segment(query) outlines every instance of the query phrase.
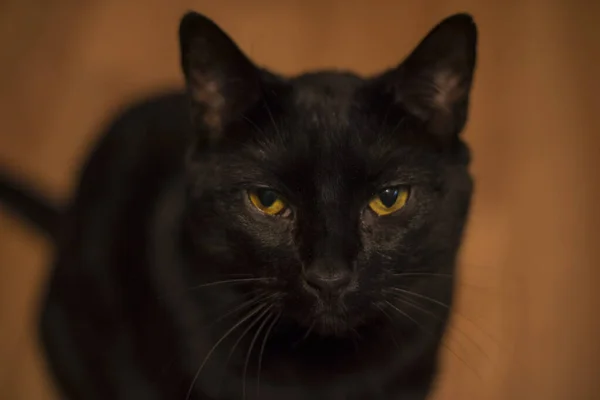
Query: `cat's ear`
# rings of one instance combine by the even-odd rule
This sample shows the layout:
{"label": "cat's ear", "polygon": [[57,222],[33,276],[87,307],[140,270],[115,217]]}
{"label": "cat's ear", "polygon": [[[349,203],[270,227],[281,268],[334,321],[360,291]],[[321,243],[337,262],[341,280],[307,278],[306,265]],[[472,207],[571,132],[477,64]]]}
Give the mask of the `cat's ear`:
{"label": "cat's ear", "polygon": [[449,139],[460,133],[466,123],[469,99],[476,59],[477,29],[472,17],[467,14],[457,14],[447,18],[434,27],[413,51],[389,76],[396,100],[410,113],[422,121],[429,132],[443,140]]}
{"label": "cat's ear", "polygon": [[181,58],[181,62],[187,88],[193,103],[193,116],[195,123],[201,124],[209,129],[212,134],[218,134],[229,122],[242,114],[260,99],[260,87],[258,70],[255,66],[228,35],[211,20],[197,13],[189,12],[181,20],[179,31]]}

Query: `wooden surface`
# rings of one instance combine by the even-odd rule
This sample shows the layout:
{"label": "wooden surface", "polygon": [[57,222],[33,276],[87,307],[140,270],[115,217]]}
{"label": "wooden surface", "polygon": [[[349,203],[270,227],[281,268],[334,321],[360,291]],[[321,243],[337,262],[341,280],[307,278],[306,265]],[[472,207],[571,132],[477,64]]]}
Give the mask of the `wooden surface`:
{"label": "wooden surface", "polygon": [[[475,85],[471,117],[466,136],[474,148],[477,194],[462,257],[459,304],[443,357],[444,369],[436,399],[599,400],[600,331],[597,317],[600,257],[598,231],[600,143],[598,62],[600,58],[600,35],[596,20],[600,12],[600,3],[585,1],[386,1],[280,0],[158,1],[91,0],[81,1],[3,0],[0,4],[0,165],[9,165],[57,199],[68,198],[79,166],[104,122],[124,103],[164,87],[180,85],[176,34],[178,19],[190,7],[210,15],[258,62],[287,74],[312,68],[333,67],[371,73],[396,64],[436,22],[455,11],[473,12],[480,27],[480,60]],[[52,248],[35,232],[6,213],[0,213],[0,398],[14,400],[53,399],[52,386],[46,375],[36,338],[35,323],[40,287],[47,274]]]}

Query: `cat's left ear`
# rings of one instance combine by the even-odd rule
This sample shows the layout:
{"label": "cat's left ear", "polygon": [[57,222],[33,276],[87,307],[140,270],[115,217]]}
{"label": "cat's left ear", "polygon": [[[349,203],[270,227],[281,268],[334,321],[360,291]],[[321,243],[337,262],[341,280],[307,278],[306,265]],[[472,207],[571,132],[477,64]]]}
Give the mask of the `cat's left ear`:
{"label": "cat's left ear", "polygon": [[256,67],[227,34],[212,21],[206,17],[194,12],[188,12],[181,20],[179,31],[182,69],[186,79],[186,85],[193,102],[193,114],[194,122],[208,129],[211,137],[217,136],[227,124],[242,114],[259,100],[261,91],[258,71]]}
{"label": "cat's left ear", "polygon": [[410,113],[422,121],[429,133],[443,140],[450,139],[459,133],[464,127],[467,117],[469,98],[476,61],[477,29],[472,17],[467,14],[457,14],[445,19],[432,29],[408,57],[394,70],[388,76],[397,102]]}

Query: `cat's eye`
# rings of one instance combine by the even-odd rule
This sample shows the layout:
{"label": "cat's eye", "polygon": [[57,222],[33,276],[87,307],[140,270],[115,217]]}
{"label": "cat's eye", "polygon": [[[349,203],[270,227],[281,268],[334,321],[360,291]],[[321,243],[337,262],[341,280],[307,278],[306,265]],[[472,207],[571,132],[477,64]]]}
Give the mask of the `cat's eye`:
{"label": "cat's eye", "polygon": [[272,190],[264,188],[260,188],[254,190],[248,191],[248,196],[251,204],[264,213],[270,215],[278,215],[283,213],[287,210],[287,206],[285,202],[278,193]]}
{"label": "cat's eye", "polygon": [[374,197],[369,201],[369,208],[378,215],[382,216],[391,214],[401,209],[407,202],[409,194],[408,188],[404,187],[391,187],[382,190]]}

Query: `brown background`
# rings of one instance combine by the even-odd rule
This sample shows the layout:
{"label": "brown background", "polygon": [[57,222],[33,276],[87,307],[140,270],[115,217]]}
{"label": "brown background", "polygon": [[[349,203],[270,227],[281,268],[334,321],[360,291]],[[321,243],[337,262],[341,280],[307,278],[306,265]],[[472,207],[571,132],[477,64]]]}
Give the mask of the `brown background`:
{"label": "brown background", "polygon": [[[466,136],[474,148],[477,194],[462,258],[460,299],[444,355],[444,372],[437,395],[437,400],[459,399],[600,399],[600,331],[597,317],[600,250],[598,236],[599,179],[594,176],[600,165],[599,92],[600,35],[597,20],[600,15],[600,1],[474,1],[243,0],[167,1],[81,0],[5,0],[0,2],[0,163],[11,167],[58,199],[65,199],[72,189],[76,171],[103,123],[124,103],[158,89],[180,84],[176,36],[178,19],[189,7],[208,14],[227,30],[256,61],[288,74],[312,68],[336,67],[371,73],[396,64],[437,21],[459,10],[473,13],[480,27],[480,57],[473,98],[472,113]],[[0,213],[0,398],[14,400],[53,399],[34,331],[39,289],[47,273],[51,247],[32,230],[6,213]]]}

